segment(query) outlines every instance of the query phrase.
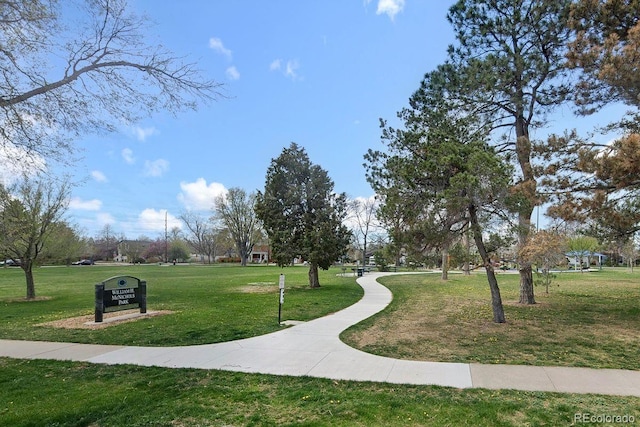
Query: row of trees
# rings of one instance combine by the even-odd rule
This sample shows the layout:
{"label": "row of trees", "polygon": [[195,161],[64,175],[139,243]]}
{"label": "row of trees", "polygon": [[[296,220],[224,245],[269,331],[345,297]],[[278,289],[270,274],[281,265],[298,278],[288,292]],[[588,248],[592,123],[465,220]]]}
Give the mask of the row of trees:
{"label": "row of trees", "polygon": [[[180,217],[185,226],[184,231],[174,228],[162,238],[155,240],[142,236],[135,241],[117,233],[107,224],[95,238],[86,238],[68,224],[63,216],[66,210],[71,186],[68,181],[55,182],[45,175],[34,177],[25,176],[12,186],[0,185],[0,255],[20,262],[26,276],[28,300],[35,298],[33,267],[44,260],[69,263],[78,257],[111,260],[118,251],[130,261],[188,259],[192,251],[206,257],[208,262],[212,262],[218,254],[237,255],[244,267],[255,244],[268,239],[273,258],[281,266],[292,264],[294,258],[302,258],[310,264],[309,283],[311,287],[319,287],[318,268],[326,269],[346,253],[352,234],[344,224],[347,213],[347,203],[345,194],[336,195],[333,191],[333,182],[322,168],[311,163],[304,149],[293,143],[279,157],[273,160],[267,174],[264,192],[248,194],[240,188],[232,188],[224,195],[212,200],[212,215],[207,217],[191,212],[184,212]],[[366,211],[368,216],[357,223],[364,228],[365,248],[374,209],[370,205]],[[353,202],[356,216],[364,213],[359,202]]]}
{"label": "row of trees", "polygon": [[[177,112],[220,97],[220,83],[203,77],[195,63],[188,63],[162,46],[148,43],[145,33],[148,28],[146,19],[131,12],[125,0],[81,0],[70,5],[48,0],[8,0],[0,3],[0,37],[3,41],[0,51],[0,123],[0,154],[30,168],[54,161],[70,162],[74,139],[85,133],[115,130],[124,123],[131,123],[158,110]],[[306,198],[304,206],[298,210],[297,229],[293,237],[285,239],[283,233],[277,231],[267,207],[278,190],[276,185],[268,184],[264,194],[248,195],[239,189],[232,189],[223,200],[216,201],[218,215],[231,236],[243,265],[255,241],[259,239],[257,211],[274,245],[279,248],[276,253],[280,264],[293,252],[310,260],[314,269],[325,266],[334,253],[325,248],[311,248],[323,241],[323,235],[337,226],[340,235],[334,243],[342,245],[347,233],[333,223],[312,237],[309,229],[312,221],[339,222],[345,199],[325,193],[315,197],[313,192],[330,182],[324,171],[306,161],[308,169],[296,182],[300,187],[297,196]],[[70,185],[66,183],[49,193],[43,188],[43,205],[31,206],[28,193],[11,201],[11,189],[2,187],[5,197],[1,208],[6,217],[4,223],[3,250],[12,257],[20,256],[27,275],[28,298],[35,297],[31,264],[41,253],[46,239],[61,222]],[[183,219],[190,232],[187,238],[197,251],[209,255],[215,242],[208,223],[185,213]],[[31,217],[28,230],[9,218],[23,218],[28,213],[38,215],[42,222]],[[20,251],[9,248],[27,234],[29,243],[22,243]],[[336,211],[321,213],[325,202]],[[69,8],[75,9],[72,17],[62,13]],[[46,197],[60,197],[58,201],[47,203]],[[111,244],[109,236],[103,244],[108,251]],[[311,274],[313,286],[317,285],[317,274]],[[21,216],[12,210],[23,210]]]}
{"label": "row of trees", "polygon": [[389,229],[395,245],[419,251],[437,247],[445,252],[457,236],[471,232],[488,274],[495,323],[505,321],[499,290],[484,238],[490,230],[519,236],[520,304],[535,304],[532,262],[522,251],[529,243],[533,228],[531,220],[534,209],[544,203],[551,203],[550,215],[557,219],[582,221],[603,239],[628,239],[640,226],[639,168],[640,138],[635,114],[609,126],[624,135],[609,145],[593,143],[571,131],[542,140],[532,139],[532,130],[543,128],[548,115],[560,105],[573,104],[578,114],[590,114],[609,102],[621,102],[636,108],[640,102],[637,75],[640,26],[637,1],[593,0],[458,0],[449,10],[448,19],[455,31],[457,43],[449,48],[446,62],[427,73],[405,109],[397,113],[401,126],[395,129],[382,119],[383,151],[370,150],[365,157],[368,180],[382,199],[381,218]]}

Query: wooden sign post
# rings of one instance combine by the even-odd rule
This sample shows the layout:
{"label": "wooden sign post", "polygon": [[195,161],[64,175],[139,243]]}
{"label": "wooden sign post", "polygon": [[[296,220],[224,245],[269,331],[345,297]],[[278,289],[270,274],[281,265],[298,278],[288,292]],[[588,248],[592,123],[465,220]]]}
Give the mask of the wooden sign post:
{"label": "wooden sign post", "polygon": [[115,276],[95,285],[95,322],[103,322],[103,313],[136,308],[140,308],[140,313],[146,313],[146,282],[131,276]]}

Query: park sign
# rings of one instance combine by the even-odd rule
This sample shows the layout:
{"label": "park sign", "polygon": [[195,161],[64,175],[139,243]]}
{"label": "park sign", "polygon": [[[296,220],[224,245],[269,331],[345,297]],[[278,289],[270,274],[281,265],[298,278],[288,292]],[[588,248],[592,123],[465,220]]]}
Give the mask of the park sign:
{"label": "park sign", "polygon": [[103,322],[103,313],[140,308],[140,313],[146,313],[146,282],[131,276],[115,276],[95,285],[95,322]]}

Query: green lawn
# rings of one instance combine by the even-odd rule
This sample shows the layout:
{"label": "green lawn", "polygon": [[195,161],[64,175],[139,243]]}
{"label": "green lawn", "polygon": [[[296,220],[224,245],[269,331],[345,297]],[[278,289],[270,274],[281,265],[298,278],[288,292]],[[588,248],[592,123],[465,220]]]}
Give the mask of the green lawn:
{"label": "green lawn", "polygon": [[0,359],[0,425],[9,427],[84,426],[172,426],[412,426],[556,426],[571,425],[576,414],[633,416],[640,421],[640,398],[509,391],[465,390],[435,387],[396,385],[261,375],[187,369],[178,370],[129,366],[108,366],[52,361],[27,361]]}
{"label": "green lawn", "polygon": [[439,361],[594,367],[640,370],[640,271],[632,272],[624,269],[585,273],[575,272],[559,274],[548,295],[544,293],[544,287],[535,287],[537,304],[533,306],[518,305],[519,279],[518,274],[500,274],[498,277],[507,320],[506,324],[493,324],[486,275],[477,273],[470,276],[450,275],[450,280],[442,281],[439,275],[408,275],[382,278],[381,282],[391,289],[395,298],[386,310],[343,333],[342,339],[351,345],[376,354],[410,359]]}
{"label": "green lawn", "polygon": [[[171,426],[407,426],[547,426],[574,425],[576,414],[629,417],[640,422],[640,398],[480,389],[464,390],[430,386],[410,386],[236,373],[211,370],[172,369],[0,358],[0,426]],[[283,318],[305,320],[333,312],[358,300],[362,294],[353,277],[340,277],[338,268],[321,274],[322,289],[312,290],[306,288],[307,269],[301,268],[214,266],[154,266],[104,267],[100,266],[41,268],[36,273],[38,295],[46,299],[24,303],[24,280],[20,269],[0,269],[0,338],[61,340],[138,345],[176,345],[223,341],[277,330],[278,277],[284,271],[287,285]],[[492,325],[487,286],[482,275],[467,278],[456,274],[445,284],[435,275],[392,277],[383,279],[395,294],[390,308],[347,333],[349,341],[367,342],[364,348],[396,357],[512,363],[540,363],[637,368],[639,274],[617,272],[564,275],[548,297],[537,287],[537,307],[520,307],[513,303],[517,296],[517,276],[499,275],[509,323],[505,325]],[[166,309],[176,313],[94,331],[57,329],[36,324],[93,312],[93,284],[118,274],[132,275],[148,281],[150,310]]]}
{"label": "green lawn", "polygon": [[[278,324],[279,274],[285,274],[285,301],[281,319],[309,320],[337,311],[354,303],[361,298],[363,292],[352,277],[340,277],[341,270],[336,268],[320,272],[321,289],[310,289],[307,284],[308,269],[301,267],[281,268],[270,266],[186,266],[173,266],[143,265],[121,267],[103,266],[42,267],[36,270],[36,294],[43,300],[24,302],[25,286],[23,271],[18,268],[0,268],[0,338],[61,341],[88,343],[163,346],[214,343],[260,335],[282,329]],[[36,325],[46,322],[94,313],[95,284],[115,275],[130,275],[147,281],[148,310],[171,310],[173,314],[154,317],[97,330],[63,329]]]}

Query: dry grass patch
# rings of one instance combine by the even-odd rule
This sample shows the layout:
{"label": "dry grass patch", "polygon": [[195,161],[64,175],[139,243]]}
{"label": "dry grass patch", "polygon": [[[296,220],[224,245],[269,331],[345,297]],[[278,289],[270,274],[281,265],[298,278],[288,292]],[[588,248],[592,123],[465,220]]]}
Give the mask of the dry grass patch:
{"label": "dry grass patch", "polygon": [[253,282],[239,288],[239,292],[244,293],[260,294],[277,293],[279,288],[277,284],[273,282]]}
{"label": "dry grass patch", "polygon": [[386,356],[417,360],[569,366],[583,366],[601,368],[640,369],[640,362],[636,356],[640,351],[640,338],[637,332],[640,328],[639,304],[640,286],[637,280],[627,280],[626,275],[616,282],[617,276],[597,273],[578,277],[566,275],[559,279],[560,286],[547,295],[537,288],[539,304],[531,306],[517,305],[518,289],[518,277],[500,276],[507,324],[493,324],[486,276],[478,274],[470,277],[458,276],[445,282],[434,276],[399,276],[384,278],[384,282],[393,292],[394,300],[386,310],[345,332],[342,337],[349,344],[366,351]]}
{"label": "dry grass patch", "polygon": [[138,309],[133,310],[124,310],[116,312],[103,313],[103,322],[98,323],[94,322],[95,318],[95,314],[86,315],[46,322],[34,326],[39,326],[69,329],[100,329],[125,323],[133,322],[147,318],[172,314],[173,312],[168,310],[150,311],[146,313],[140,313]]}

